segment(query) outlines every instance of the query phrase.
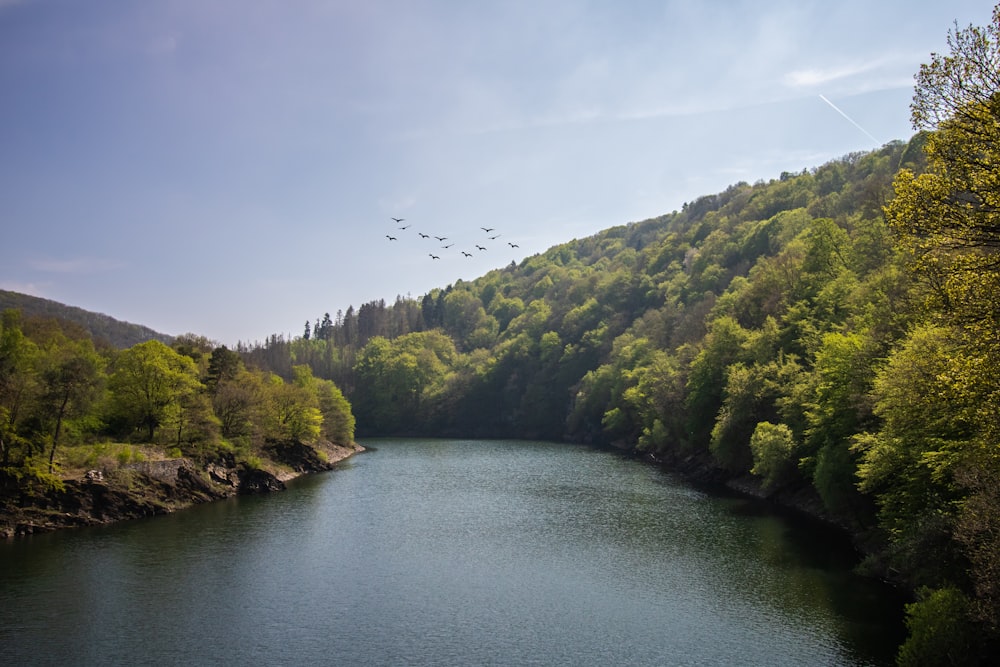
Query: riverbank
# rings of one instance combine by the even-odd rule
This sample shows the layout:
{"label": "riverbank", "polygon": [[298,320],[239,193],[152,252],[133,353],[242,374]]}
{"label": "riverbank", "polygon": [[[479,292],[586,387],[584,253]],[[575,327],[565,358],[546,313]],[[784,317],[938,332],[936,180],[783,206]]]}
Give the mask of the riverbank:
{"label": "riverbank", "polygon": [[202,503],[240,495],[281,491],[289,480],[305,474],[330,470],[339,462],[365,449],[356,443],[349,446],[321,443],[313,446],[290,444],[272,451],[274,460],[256,467],[242,463],[229,465],[216,463],[200,466],[185,458],[152,460],[124,464],[112,469],[93,469],[66,476],[61,481],[61,488],[51,488],[42,493],[29,494],[19,491],[0,496],[0,537],[7,539],[61,529],[104,524],[170,513]]}

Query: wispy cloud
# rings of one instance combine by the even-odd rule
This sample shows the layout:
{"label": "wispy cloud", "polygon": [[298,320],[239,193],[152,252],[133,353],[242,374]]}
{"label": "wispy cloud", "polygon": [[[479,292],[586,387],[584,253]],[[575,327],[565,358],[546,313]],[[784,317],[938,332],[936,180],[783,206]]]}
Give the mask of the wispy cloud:
{"label": "wispy cloud", "polygon": [[913,79],[912,74],[917,68],[923,57],[919,54],[894,53],[862,62],[846,63],[828,66],[798,69],[786,73],[782,78],[782,83],[790,89],[815,89],[820,87],[829,88],[831,84],[845,84],[854,92],[858,93],[912,86]]}
{"label": "wispy cloud", "polygon": [[128,266],[125,261],[111,259],[87,257],[65,259],[53,258],[37,258],[28,260],[28,264],[31,269],[42,272],[66,274],[91,274],[119,270]]}
{"label": "wispy cloud", "polygon": [[879,62],[866,62],[842,65],[824,68],[813,68],[796,70],[786,74],[783,79],[784,83],[791,87],[809,87],[822,85],[830,82],[852,77],[871,71],[879,67]]}

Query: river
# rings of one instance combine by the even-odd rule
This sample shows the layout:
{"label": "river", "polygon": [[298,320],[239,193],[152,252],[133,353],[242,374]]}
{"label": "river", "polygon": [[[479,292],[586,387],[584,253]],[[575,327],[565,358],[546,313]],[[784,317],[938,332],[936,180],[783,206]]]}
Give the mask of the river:
{"label": "river", "polygon": [[285,492],[220,501],[167,516],[0,542],[0,644],[5,665],[600,665],[890,665],[902,631],[901,602],[890,588],[852,574],[855,557],[842,539],[809,522],[777,514],[756,500],[705,493],[654,467],[615,453],[578,446],[543,442],[385,439],[362,442],[370,451],[351,457],[332,472],[299,478]]}

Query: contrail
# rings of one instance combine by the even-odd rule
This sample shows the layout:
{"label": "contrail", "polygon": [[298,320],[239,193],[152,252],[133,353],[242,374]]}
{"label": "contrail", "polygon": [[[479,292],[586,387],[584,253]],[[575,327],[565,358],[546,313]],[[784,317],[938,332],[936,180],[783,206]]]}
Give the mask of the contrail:
{"label": "contrail", "polygon": [[820,93],[819,97],[842,116],[874,142],[877,144],[881,143],[875,137],[861,126],[837,106],[823,95]]}

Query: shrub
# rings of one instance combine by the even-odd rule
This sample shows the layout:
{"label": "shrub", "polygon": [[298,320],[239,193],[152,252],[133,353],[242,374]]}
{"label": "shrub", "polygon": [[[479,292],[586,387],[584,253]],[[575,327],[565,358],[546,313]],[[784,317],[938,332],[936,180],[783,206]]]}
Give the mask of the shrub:
{"label": "shrub", "polygon": [[906,624],[909,631],[909,637],[900,648],[896,661],[902,667],[931,667],[986,664],[978,651],[976,627],[971,618],[969,599],[957,588],[928,589],[924,588],[919,591],[919,600],[906,606]]}

